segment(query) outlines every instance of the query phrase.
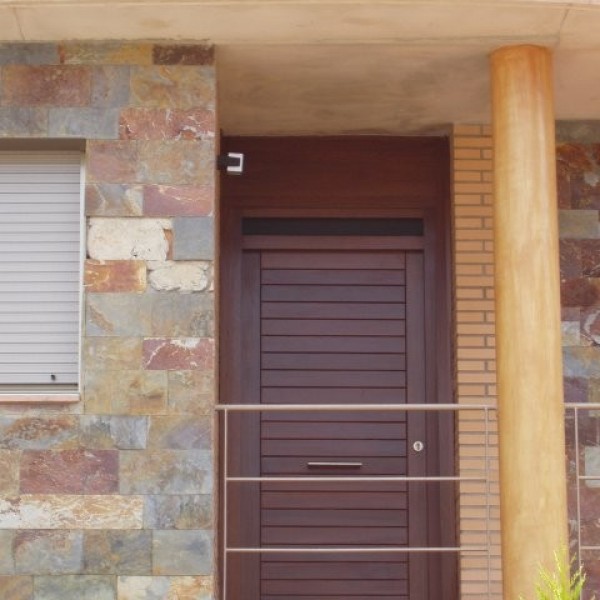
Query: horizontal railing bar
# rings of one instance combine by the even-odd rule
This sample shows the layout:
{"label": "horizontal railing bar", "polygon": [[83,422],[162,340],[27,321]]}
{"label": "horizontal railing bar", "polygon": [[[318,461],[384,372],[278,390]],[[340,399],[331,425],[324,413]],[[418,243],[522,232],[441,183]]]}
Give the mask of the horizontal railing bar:
{"label": "horizontal railing bar", "polygon": [[349,404],[345,405],[339,404],[220,404],[215,406],[216,411],[229,412],[276,412],[309,411],[313,412],[336,411],[344,412],[359,411],[397,412],[410,411],[455,411],[466,410],[473,411],[477,410],[482,411],[496,410],[494,405],[442,404]]}
{"label": "horizontal railing bar", "polygon": [[259,548],[252,548],[246,547],[232,548],[228,547],[224,550],[228,553],[310,553],[318,554],[325,553],[408,553],[473,552],[487,552],[487,548],[475,546],[473,547],[390,547],[389,548],[383,547],[333,547],[329,548],[321,547],[295,548],[286,547],[280,548],[267,547]]}
{"label": "horizontal railing bar", "polygon": [[231,482],[283,482],[287,483],[304,482],[341,482],[345,483],[350,482],[458,482],[462,481],[481,482],[486,482],[487,478],[480,477],[440,476],[422,477],[400,476],[357,476],[353,477],[343,476],[290,476],[272,477],[268,476],[258,477],[226,477],[224,481]]}

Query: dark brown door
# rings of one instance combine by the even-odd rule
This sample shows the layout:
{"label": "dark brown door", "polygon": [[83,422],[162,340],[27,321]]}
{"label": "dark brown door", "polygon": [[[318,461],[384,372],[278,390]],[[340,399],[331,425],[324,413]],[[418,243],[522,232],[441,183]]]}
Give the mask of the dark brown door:
{"label": "dark brown door", "polygon": [[[432,396],[427,367],[433,329],[428,321],[426,240],[424,218],[274,217],[234,210],[225,228],[235,239],[230,246],[239,258],[224,257],[233,267],[222,282],[233,296],[224,306],[232,330],[225,334],[228,364],[222,385],[227,401],[239,404],[289,405],[291,409],[230,415],[228,431],[228,471],[230,476],[287,478],[283,481],[233,482],[228,486],[227,547],[268,549],[262,553],[227,553],[227,600],[436,600],[453,597],[454,581],[448,581],[443,593],[443,577],[454,576],[428,553],[406,553],[402,548],[440,546],[440,495],[425,482],[385,481],[386,477],[420,477],[431,475],[431,451],[439,452],[439,440],[429,439],[435,428],[425,412],[392,410],[395,405],[427,403]],[[351,410],[355,405],[384,405],[391,410]],[[322,409],[327,404],[344,405],[345,411]],[[298,404],[315,408],[310,410],[292,410]],[[341,476],[351,481],[334,481]]]}

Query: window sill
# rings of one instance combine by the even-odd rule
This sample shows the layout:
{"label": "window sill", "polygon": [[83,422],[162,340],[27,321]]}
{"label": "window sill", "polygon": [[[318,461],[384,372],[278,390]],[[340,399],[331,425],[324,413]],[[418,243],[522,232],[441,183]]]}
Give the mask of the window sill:
{"label": "window sill", "polygon": [[80,394],[76,392],[50,393],[37,393],[0,393],[0,404],[59,404],[70,404],[79,402],[81,398]]}

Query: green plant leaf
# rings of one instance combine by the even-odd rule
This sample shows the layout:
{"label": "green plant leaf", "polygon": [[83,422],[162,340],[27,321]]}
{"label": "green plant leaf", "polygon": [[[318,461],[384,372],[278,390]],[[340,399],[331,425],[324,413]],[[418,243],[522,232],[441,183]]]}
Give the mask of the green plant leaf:
{"label": "green plant leaf", "polygon": [[[564,549],[563,551],[554,553],[555,563],[555,570],[551,572],[541,566],[538,577],[538,582],[535,587],[536,596],[536,600],[581,600],[581,595],[585,582],[586,576],[582,566],[571,574],[571,569],[575,559],[569,560],[567,553]],[[596,600],[594,596],[589,600]],[[519,600],[525,600],[522,596]]]}

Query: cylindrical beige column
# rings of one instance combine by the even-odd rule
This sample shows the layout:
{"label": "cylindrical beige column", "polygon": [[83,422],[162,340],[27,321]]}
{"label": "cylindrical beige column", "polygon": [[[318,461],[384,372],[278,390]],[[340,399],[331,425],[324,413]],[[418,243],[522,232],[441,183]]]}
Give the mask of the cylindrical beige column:
{"label": "cylindrical beige column", "polygon": [[496,328],[497,359],[502,559],[505,600],[518,600],[520,594],[532,600],[540,563],[552,569],[555,553],[567,547],[567,518],[562,365],[561,350],[559,268],[552,71],[552,57],[549,49],[528,45],[497,49],[491,56],[493,133],[494,137],[495,253]]}

